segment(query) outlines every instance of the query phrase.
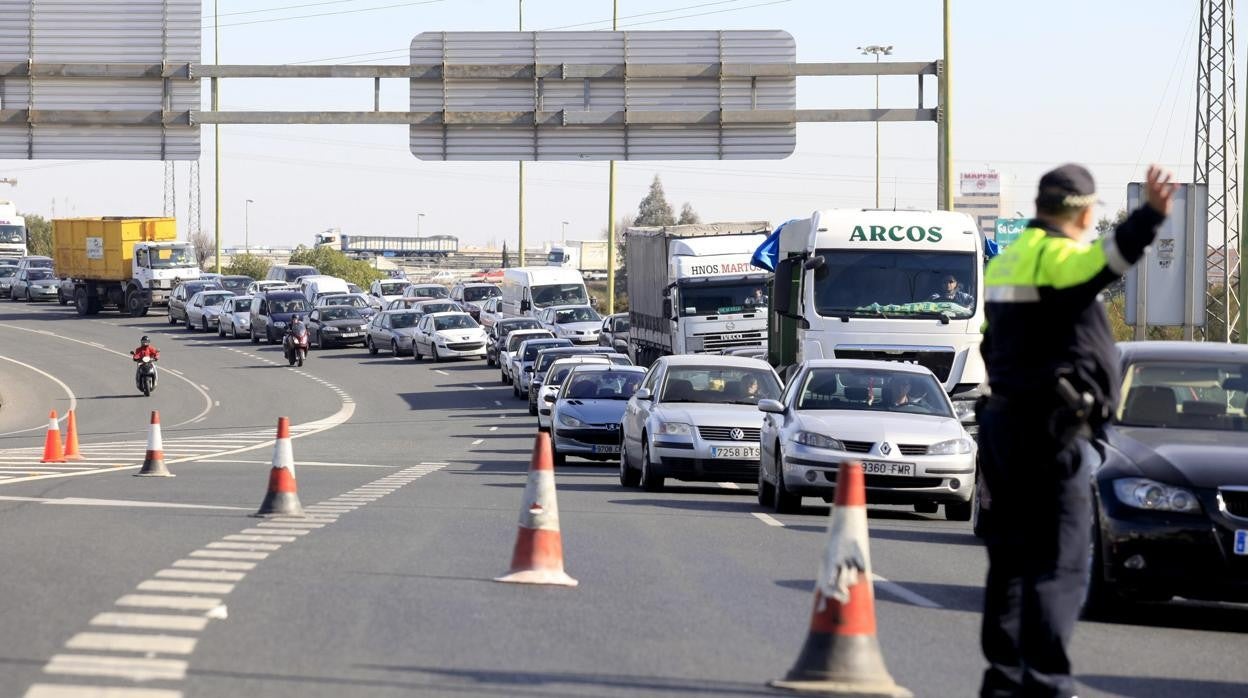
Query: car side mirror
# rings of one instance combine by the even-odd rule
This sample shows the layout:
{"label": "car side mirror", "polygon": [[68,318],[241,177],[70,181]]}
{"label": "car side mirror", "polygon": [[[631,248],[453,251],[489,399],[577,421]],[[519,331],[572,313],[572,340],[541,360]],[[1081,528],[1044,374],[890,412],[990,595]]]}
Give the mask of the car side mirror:
{"label": "car side mirror", "polygon": [[759,401],[757,405],[759,410],[766,413],[779,414],[785,414],[787,411],[783,403],[773,399],[764,399]]}
{"label": "car side mirror", "polygon": [[546,394],[543,399],[547,403],[552,404],[557,401],[557,396],[553,394]]}
{"label": "car side mirror", "polygon": [[650,389],[646,388],[639,388],[635,393],[635,397],[639,400],[643,400],[648,401],[653,399]]}

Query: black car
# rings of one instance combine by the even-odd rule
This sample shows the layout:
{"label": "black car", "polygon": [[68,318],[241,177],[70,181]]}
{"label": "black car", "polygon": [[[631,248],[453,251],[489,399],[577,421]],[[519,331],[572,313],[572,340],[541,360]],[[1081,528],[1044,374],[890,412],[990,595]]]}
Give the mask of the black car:
{"label": "black car", "polygon": [[223,288],[216,278],[212,279],[185,281],[177,285],[170,294],[168,310],[168,324],[173,325],[187,322],[186,303],[197,293],[201,291]]}
{"label": "black car", "polygon": [[262,337],[270,344],[278,343],[284,336],[288,325],[295,315],[306,316],[311,309],[305,296],[301,292],[284,290],[258,292],[252,299],[249,318],[249,332],[252,343],[259,343]]}
{"label": "black car", "polygon": [[307,328],[312,345],[319,349],[353,344],[365,345],[367,334],[367,321],[357,308],[350,306],[323,306],[313,309],[309,314],[307,320]]}
{"label": "black car", "polygon": [[580,355],[599,355],[606,356],[611,363],[617,365],[633,365],[627,355],[617,352],[612,348],[597,346],[572,346],[570,347],[556,347],[539,351],[534,362],[531,380],[527,388],[530,414],[536,415],[539,407],[538,402],[538,393],[548,370],[553,363],[560,359]]}
{"label": "black car", "polygon": [[499,352],[506,342],[507,336],[511,331],[529,329],[542,329],[542,325],[536,319],[528,317],[504,318],[489,328],[488,333],[493,340],[487,343],[487,365],[492,366],[497,365]]}
{"label": "black car", "polygon": [[1094,613],[1131,601],[1164,601],[1173,598],[1248,602],[1248,416],[1244,413],[1248,392],[1248,346],[1226,344],[1183,342],[1133,342],[1121,344],[1122,398],[1114,422],[1093,445],[1099,459],[1093,474],[1094,517],[1087,611]]}
{"label": "black car", "polygon": [[244,275],[226,275],[219,278],[219,282],[224,289],[230,291],[236,295],[246,295],[246,291],[250,284],[256,280],[251,277]]}

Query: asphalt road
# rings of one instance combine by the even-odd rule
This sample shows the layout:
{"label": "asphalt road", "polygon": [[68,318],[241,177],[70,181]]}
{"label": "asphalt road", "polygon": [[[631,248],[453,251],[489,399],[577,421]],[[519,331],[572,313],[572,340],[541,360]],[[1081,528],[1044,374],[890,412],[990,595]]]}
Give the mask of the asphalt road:
{"label": "asphalt road", "polygon": [[[750,488],[673,485],[662,494],[621,489],[613,468],[573,461],[556,475],[567,568],[581,583],[575,590],[492,583],[508,566],[535,423],[481,362],[437,364],[370,356],[358,348],[314,352],[302,372],[282,366],[279,349],[169,328],[160,314],[139,321],[107,314],[84,320],[61,306],[3,303],[0,318],[0,696],[96,696],[66,686],[127,688],[108,696],[460,696],[769,695],[764,683],[787,672],[806,634],[813,581],[824,542],[827,508],[810,506],[801,515],[763,516]],[[893,677],[920,696],[973,695],[982,668],[977,639],[985,554],[966,526],[893,508],[872,507],[870,522],[880,641]],[[1073,648],[1083,696],[1241,696],[1248,692],[1248,608],[1223,605],[1174,604],[1140,609],[1131,622],[1080,624]],[[302,525],[251,518],[265,491],[277,417],[291,417],[300,499],[317,513]],[[61,412],[76,405],[85,461],[57,467],[37,463],[50,408]],[[127,352],[147,332],[162,351],[160,387],[150,399],[136,395]],[[160,410],[171,479],[137,478],[151,408]]]}

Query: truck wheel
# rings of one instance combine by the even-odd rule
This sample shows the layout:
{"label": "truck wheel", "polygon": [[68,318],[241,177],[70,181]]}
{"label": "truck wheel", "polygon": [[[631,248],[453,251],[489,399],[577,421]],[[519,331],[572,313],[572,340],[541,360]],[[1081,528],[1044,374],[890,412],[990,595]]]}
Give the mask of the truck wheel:
{"label": "truck wheel", "polygon": [[148,306],[144,303],[141,295],[136,290],[132,289],[126,295],[125,307],[131,317],[142,317],[146,315],[148,311]]}
{"label": "truck wheel", "polygon": [[81,316],[85,316],[90,314],[90,306],[85,287],[76,287],[74,293],[74,301],[77,314]]}

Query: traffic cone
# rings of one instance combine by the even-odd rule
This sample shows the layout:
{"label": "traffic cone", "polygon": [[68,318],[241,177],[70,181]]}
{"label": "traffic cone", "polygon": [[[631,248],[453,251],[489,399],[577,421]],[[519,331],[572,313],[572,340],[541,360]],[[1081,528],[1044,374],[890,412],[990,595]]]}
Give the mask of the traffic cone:
{"label": "traffic cone", "polygon": [[42,463],[61,463],[66,462],[60,438],[57,414],[55,410],[51,410],[49,414],[49,424],[45,439],[45,444],[43,456],[41,460]]}
{"label": "traffic cone", "polygon": [[289,429],[289,421],[286,416],[279,419],[267,493],[260,508],[253,516],[260,517],[283,516],[305,516],[297,493],[297,487]]}
{"label": "traffic cone", "polygon": [[828,542],[817,580],[809,632],[796,663],[784,679],[770,682],[770,686],[800,692],[863,696],[887,696],[895,698],[909,698],[913,693],[895,683],[885,666],[877,638],[869,550],[864,475],[859,462],[842,462],[838,471],[835,498],[828,528]]}
{"label": "traffic cone", "polygon": [[73,461],[77,461],[83,459],[79,449],[79,443],[76,424],[76,411],[72,409],[67,412],[67,432],[65,441],[64,456],[66,460]]}
{"label": "traffic cone", "polygon": [[575,586],[579,583],[564,572],[562,546],[557,504],[552,453],[549,434],[545,432],[538,432],[533,451],[510,571],[507,575],[494,579],[501,582]]}
{"label": "traffic cone", "polygon": [[138,477],[174,477],[175,475],[169,472],[164,462],[163,453],[163,445],[161,436],[159,412],[154,409],[151,413],[147,447],[143,464],[141,470],[134,475]]}

